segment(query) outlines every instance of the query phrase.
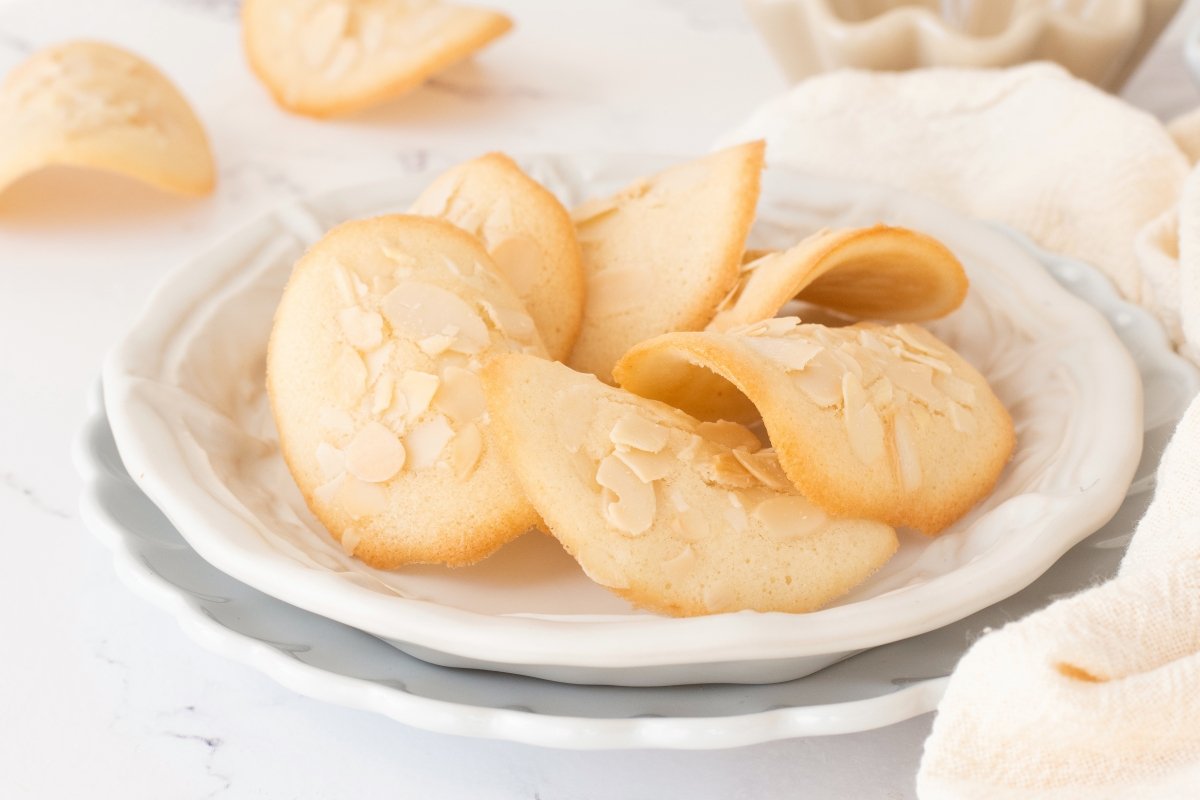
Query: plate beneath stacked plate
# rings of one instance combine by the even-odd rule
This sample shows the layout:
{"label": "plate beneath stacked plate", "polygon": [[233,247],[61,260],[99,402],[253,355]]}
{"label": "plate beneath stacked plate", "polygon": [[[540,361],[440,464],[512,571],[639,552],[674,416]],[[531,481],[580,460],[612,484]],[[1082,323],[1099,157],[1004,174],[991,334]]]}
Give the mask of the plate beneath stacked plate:
{"label": "plate beneath stacked plate", "polygon": [[[1019,237],[960,217],[933,204],[882,187],[818,179],[771,167],[765,172],[753,247],[783,247],[822,227],[892,223],[921,230],[943,241],[961,258],[972,284],[962,308],[928,326],[983,373],[1015,418],[1018,448],[993,493],[936,540],[903,531],[901,551],[869,581],[826,609],[807,614],[741,612],[678,620],[644,614],[590,582],[550,537],[526,536],[470,568],[411,567],[382,573],[348,557],[308,511],[281,459],[263,388],[265,346],[274,308],[295,257],[329,228],[344,219],[406,208],[435,172],[333,192],[290,205],[255,222],[170,274],[104,368],[105,404],[120,452],[141,489],[203,558],[231,577],[283,601],[375,635],[425,660],[587,684],[658,685],[789,680],[816,671],[859,651],[935,630],[1020,591],[1115,513],[1133,477],[1142,445],[1142,386],[1137,369],[1103,315],[1142,320],[1141,361],[1173,388],[1185,381],[1162,336],[1085,267],[1050,257]],[[521,159],[522,166],[568,203],[607,194],[670,163],[649,157],[541,156]],[[1046,269],[1086,296],[1087,303],[1055,282]],[[1146,417],[1154,424],[1179,411],[1157,416],[1153,397]]]}
{"label": "plate beneath stacked plate", "polygon": [[[211,481],[219,446],[246,437],[206,401],[219,400],[253,421],[257,386],[241,392],[217,379],[233,353],[256,369],[254,328],[264,335],[269,320],[231,316],[240,297],[269,308],[279,288],[257,282],[264,274],[280,281],[295,250],[340,218],[402,206],[420,179],[334,193],[307,207],[293,207],[261,221],[173,276],[108,367],[109,410],[147,412],[146,425],[163,425],[162,410],[183,415],[165,450],[146,449],[145,432],[127,419],[120,453],[99,393],[75,452],[86,485],[82,504],[86,523],[111,549],[119,572],[132,587],[172,613],[195,640],[221,654],[251,665],[301,693],[331,702],[377,711],[414,726],[444,732],[571,748],[717,748],[798,736],[849,732],[887,725],[935,708],[952,665],[980,633],[1112,574],[1147,501],[1161,450],[1200,381],[1192,367],[1172,353],[1160,327],[1147,313],[1119,299],[1105,279],[1085,265],[1044,253],[1015,233],[960,220],[932,206],[874,187],[833,183],[773,173],[790,184],[767,191],[756,244],[771,245],[830,221],[846,225],[862,219],[912,223],[909,214],[946,229],[930,231],[956,241],[970,271],[989,260],[1011,266],[1027,285],[975,281],[1023,297],[1033,306],[1016,338],[1038,339],[1038,318],[1061,322],[1063,304],[1079,327],[1055,332],[1033,373],[1059,389],[1091,385],[1088,370],[1104,367],[1111,396],[1061,398],[1068,414],[1026,424],[1057,442],[1031,462],[1018,458],[1016,472],[1035,473],[1040,462],[1067,463],[1077,478],[1089,459],[1122,451],[1088,449],[1097,429],[1081,422],[1137,412],[1139,376],[1123,372],[1131,353],[1144,390],[1144,433],[1125,454],[1141,452],[1140,466],[1101,464],[1094,481],[1069,483],[1060,494],[1092,504],[1090,515],[1065,515],[1053,496],[1035,505],[1067,526],[1039,527],[1042,546],[1011,565],[996,606],[975,591],[948,620],[924,616],[925,631],[893,631],[872,649],[851,658],[828,648],[807,665],[786,664],[796,674],[845,658],[808,677],[761,685],[592,686],[564,684],[506,672],[448,668],[411,657],[347,621],[409,626],[413,610],[466,626],[459,635],[525,621],[554,632],[575,626],[593,632],[650,624],[688,645],[657,675],[655,660],[627,647],[618,655],[633,665],[604,664],[599,674],[610,682],[694,681],[723,673],[760,681],[778,676],[759,650],[724,650],[718,662],[706,631],[748,641],[818,615],[733,615],[697,620],[670,620],[631,613],[603,593],[571,595],[573,606],[560,615],[510,613],[532,596],[520,591],[489,615],[478,608],[507,594],[510,586],[473,577],[477,594],[449,592],[435,568],[402,571],[397,577],[314,555],[337,546],[293,504],[253,506],[291,512],[304,548],[289,550],[272,531],[241,518],[234,544],[268,560],[268,571],[291,559],[306,591],[333,583],[352,601],[371,596],[396,615],[337,621],[319,592],[310,612],[263,592],[262,575],[250,569],[257,589],[213,565],[230,556],[185,501],[169,478]],[[547,537],[530,537],[501,552],[494,577],[520,564],[537,591],[563,590],[577,571]],[[564,169],[604,190],[633,171],[654,169],[645,159],[581,167],[575,162],[544,158],[525,165],[562,191]],[[996,556],[964,534],[941,563],[917,548],[904,568],[917,564],[915,586],[934,584],[940,563],[947,575]],[[945,323],[939,331],[985,367],[1013,360],[988,356],[983,344],[1004,337],[1004,314],[986,313],[984,334]],[[848,606],[904,601],[903,586],[853,596]],[[393,579],[443,594],[441,602],[405,597],[387,585]],[[119,371],[140,359],[175,384]],[[1129,494],[1110,523],[1057,558],[1111,513],[1129,485]],[[561,659],[515,665],[526,671],[561,668]],[[596,662],[586,656],[572,679],[593,675]],[[973,313],[987,312],[987,302],[976,296]],[[182,395],[155,408],[154,396]],[[179,388],[203,386],[205,399]],[[972,516],[974,525],[1002,502]],[[453,650],[429,655],[454,662]],[[258,452],[271,461],[270,438]],[[263,227],[286,234],[263,239]],[[1070,431],[1046,429],[1057,420]],[[166,465],[167,476],[145,470]],[[127,450],[142,461],[122,462]]]}

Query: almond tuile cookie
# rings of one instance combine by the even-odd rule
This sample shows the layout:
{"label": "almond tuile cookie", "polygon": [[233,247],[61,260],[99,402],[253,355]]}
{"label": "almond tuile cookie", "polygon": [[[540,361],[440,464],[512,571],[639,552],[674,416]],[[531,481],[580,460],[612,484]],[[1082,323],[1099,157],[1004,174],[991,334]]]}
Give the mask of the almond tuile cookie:
{"label": "almond tuile cookie", "polygon": [[426,0],[244,0],[242,8],[243,45],[249,64],[280,106],[295,113],[321,118],[349,114],[406,94],[449,66],[463,60],[512,28],[512,20],[497,11]]}
{"label": "almond tuile cookie", "polygon": [[483,375],[496,434],[527,494],[553,534],[593,580],[642,608],[670,615],[687,616],[744,610],[802,612],[820,608],[865,580],[890,558],[898,546],[895,530],[885,524],[861,519],[832,519],[806,499],[788,482],[771,450],[764,450],[752,431],[732,423],[703,423],[667,405],[635,396],[561,364],[517,354],[496,355],[485,367]]}
{"label": "almond tuile cookie", "polygon": [[788,250],[779,252],[747,251],[737,284],[721,302],[706,329],[720,331],[774,317],[787,302],[796,299],[857,318],[910,322],[934,319],[952,312],[964,301],[969,284],[960,262],[949,249],[930,236],[905,228],[877,225],[872,227],[818,231]]}
{"label": "almond tuile cookie", "polygon": [[478,369],[494,353],[516,351],[546,356],[535,326],[475,238],[444,221],[415,216],[393,215],[345,223],[332,230],[297,262],[277,309],[267,355],[267,384],[283,456],[309,507],[348,553],[375,567],[388,569],[411,563],[471,564],[535,525],[537,516],[496,445]]}
{"label": "almond tuile cookie", "polygon": [[588,284],[582,328],[567,364],[609,382],[613,365],[628,348],[642,340],[670,331],[702,329],[712,316],[716,304],[733,288],[757,204],[765,144],[757,141],[728,148],[637,181],[614,196],[587,201],[573,211]]}
{"label": "almond tuile cookie", "polygon": [[121,174],[180,195],[202,195],[211,191],[215,182],[213,159],[204,130],[186,99],[160,71],[138,56],[103,42],[76,41],[53,46],[38,52],[10,72],[0,87],[0,192],[25,175],[51,165],[92,168]]}
{"label": "almond tuile cookie", "polygon": [[581,254],[570,215],[553,194],[523,172],[511,158],[501,153],[490,153],[454,167],[435,179],[412,205],[411,213],[443,218],[479,238],[536,323],[552,359],[563,359],[569,354],[578,333],[584,304],[584,282]]}
{"label": "almond tuile cookie", "polygon": [[675,333],[644,342],[627,353],[614,371],[621,386],[637,394],[664,401],[704,419],[724,418],[745,421],[760,416],[788,479],[829,514],[862,516],[936,535],[992,490],[1016,443],[1011,418],[982,375],[925,329],[911,324],[888,326],[864,323],[842,328],[800,324],[797,318],[776,318],[728,332]]}

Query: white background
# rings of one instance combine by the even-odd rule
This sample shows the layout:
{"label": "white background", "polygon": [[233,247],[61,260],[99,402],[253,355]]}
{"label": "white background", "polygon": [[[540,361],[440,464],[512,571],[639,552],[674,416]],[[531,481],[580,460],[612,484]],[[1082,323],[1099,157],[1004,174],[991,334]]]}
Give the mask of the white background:
{"label": "white background", "polygon": [[[572,799],[623,798],[912,797],[913,777],[932,716],[864,734],[782,742],[722,752],[565,752],[424,733],[368,713],[331,707],[294,695],[248,668],[213,657],[186,638],[167,616],[118,584],[105,550],[84,531],[75,509],[79,486],[67,455],[101,358],[166,270],[237,224],[290,196],[404,172],[434,155],[465,158],[492,149],[515,151],[578,150],[696,154],[784,85],[736,2],[715,0],[494,0],[515,19],[516,30],[473,62],[453,69],[404,101],[341,122],[317,122],[287,115],[273,107],[241,59],[235,0],[20,0],[0,3],[0,74],[41,46],[80,36],[116,42],[151,59],[185,91],[208,128],[221,170],[216,194],[200,201],[177,200],[115,178],[51,170],[0,196],[0,515],[5,545],[0,564],[0,798],[363,798],[392,797]],[[1177,29],[1126,92],[1132,100],[1165,117],[1200,100],[1181,66]]]}

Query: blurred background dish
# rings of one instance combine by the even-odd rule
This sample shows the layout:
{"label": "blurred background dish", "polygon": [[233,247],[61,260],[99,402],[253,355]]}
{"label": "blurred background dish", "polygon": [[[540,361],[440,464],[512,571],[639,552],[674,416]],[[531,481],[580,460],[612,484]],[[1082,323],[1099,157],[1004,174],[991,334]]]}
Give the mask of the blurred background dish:
{"label": "blurred background dish", "polygon": [[1118,91],[1177,11],[1181,0],[744,0],[747,12],[787,77],[795,83],[813,74],[840,68],[900,70],[934,66],[1003,67],[1043,59],[1059,63],[1075,75],[1110,91]]}

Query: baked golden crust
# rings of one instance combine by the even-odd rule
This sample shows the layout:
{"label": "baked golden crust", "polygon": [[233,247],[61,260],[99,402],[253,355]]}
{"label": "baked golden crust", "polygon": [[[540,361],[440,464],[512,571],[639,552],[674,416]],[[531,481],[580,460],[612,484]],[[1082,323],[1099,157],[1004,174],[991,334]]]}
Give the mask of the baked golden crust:
{"label": "baked golden crust", "polygon": [[712,316],[713,310],[735,283],[759,193],[765,144],[758,141],[731,147],[638,181],[614,196],[587,201],[573,211],[587,279],[587,294],[581,330],[567,364],[610,381],[612,367],[629,346],[664,332],[701,329]]}
{"label": "baked golden crust", "polygon": [[637,394],[664,401],[704,419],[750,420],[760,415],[787,476],[805,495],[832,515],[859,515],[935,535],[991,491],[1016,443],[1010,417],[983,377],[951,349],[917,325],[880,326],[864,322],[844,329],[802,324],[794,318],[778,318],[731,331],[669,334],[638,344],[613,370],[621,386]]}
{"label": "baked golden crust", "polygon": [[512,159],[501,153],[490,153],[458,165],[435,179],[410,207],[412,213],[444,218],[479,238],[536,323],[552,359],[564,359],[576,341],[583,313],[584,280],[580,249],[570,215],[554,195],[524,173]]}
{"label": "baked golden crust", "polygon": [[52,164],[93,168],[125,175],[182,196],[209,194],[215,183],[215,168],[205,131],[185,98],[161,72],[140,57],[104,42],[75,41],[42,49],[9,73],[0,87],[0,191],[26,174]]}
{"label": "baked golden crust", "polygon": [[281,107],[296,113],[321,118],[350,114],[408,93],[439,72],[471,55],[512,28],[512,20],[497,11],[442,3],[414,3],[403,0],[360,0],[350,3],[321,0],[244,0],[242,7],[243,48],[251,68]]}
{"label": "baked golden crust", "polygon": [[478,371],[489,354],[514,350],[545,356],[535,327],[476,239],[447,222],[417,216],[394,215],[346,223],[332,230],[296,264],[277,310],[268,349],[267,384],[284,458],[309,507],[347,551],[374,567],[391,568],[411,563],[469,564],[481,559],[537,522],[536,516],[494,442]]}
{"label": "baked golden crust", "polygon": [[704,424],[667,405],[635,396],[556,363],[516,354],[494,356],[482,372],[497,437],[526,493],[552,532],[592,579],[639,606],[666,614],[685,616],[744,610],[802,612],[822,607],[874,573],[897,549],[896,533],[888,525],[861,519],[831,519],[810,503],[786,480],[775,458],[748,429],[732,424]]}
{"label": "baked golden crust", "polygon": [[959,261],[942,243],[924,234],[900,227],[877,225],[870,227],[819,231],[785,252],[751,251],[734,288],[721,302],[706,329],[720,331],[774,317],[787,302],[797,299],[857,318],[909,322],[934,319],[950,313],[964,301],[969,283]]}

